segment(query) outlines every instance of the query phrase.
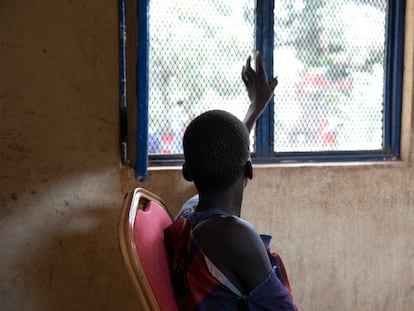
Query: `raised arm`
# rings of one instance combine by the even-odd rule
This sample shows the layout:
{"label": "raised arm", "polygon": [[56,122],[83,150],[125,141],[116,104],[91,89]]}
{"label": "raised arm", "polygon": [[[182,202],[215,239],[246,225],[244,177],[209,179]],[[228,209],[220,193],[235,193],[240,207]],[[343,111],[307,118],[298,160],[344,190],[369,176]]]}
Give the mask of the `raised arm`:
{"label": "raised arm", "polygon": [[242,69],[242,79],[246,87],[250,103],[248,110],[243,121],[250,133],[257,120],[263,112],[273,95],[274,90],[278,83],[277,76],[273,78],[269,84],[264,70],[262,57],[260,52],[256,51],[256,71],[251,66],[251,55],[247,58],[245,66]]}

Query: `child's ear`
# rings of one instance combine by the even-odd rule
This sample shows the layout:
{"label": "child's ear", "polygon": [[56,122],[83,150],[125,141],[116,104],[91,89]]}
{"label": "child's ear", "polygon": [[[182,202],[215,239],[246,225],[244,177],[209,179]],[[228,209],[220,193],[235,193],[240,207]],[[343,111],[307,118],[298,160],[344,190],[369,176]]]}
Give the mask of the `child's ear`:
{"label": "child's ear", "polygon": [[253,172],[252,163],[249,159],[246,163],[245,168],[245,177],[246,177],[250,179],[254,178],[253,177]]}
{"label": "child's ear", "polygon": [[182,167],[182,172],[183,176],[185,179],[186,180],[190,182],[193,181],[193,177],[187,164],[185,162]]}

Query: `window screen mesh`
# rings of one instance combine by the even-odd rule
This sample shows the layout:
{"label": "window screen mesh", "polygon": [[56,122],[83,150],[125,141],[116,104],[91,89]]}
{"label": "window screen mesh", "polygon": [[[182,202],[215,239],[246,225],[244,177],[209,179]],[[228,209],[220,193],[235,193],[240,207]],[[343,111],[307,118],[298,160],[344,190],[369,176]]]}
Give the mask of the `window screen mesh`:
{"label": "window screen mesh", "polygon": [[233,1],[215,0],[199,1],[185,0],[157,1],[150,1],[150,63],[149,104],[149,153],[156,154],[182,153],[182,135],[189,121],[200,113],[210,109],[221,109],[229,111],[242,119],[248,105],[248,99],[241,77],[241,70],[247,56],[254,49],[254,1]]}
{"label": "window screen mesh", "polygon": [[306,151],[332,151],[377,150],[382,148],[383,126],[383,105],[386,1],[380,0],[371,1],[343,0],[315,1],[295,0],[293,1],[275,1],[275,31],[274,70],[279,76],[279,83],[275,95],[274,151],[279,152]]}
{"label": "window screen mesh", "polygon": [[[279,76],[279,84],[275,90],[274,152],[378,150],[382,148],[383,138],[383,107],[386,0],[333,0],[325,1],[305,0],[275,1],[274,18],[274,73]],[[182,135],[189,121],[197,115],[209,109],[225,109],[242,119],[248,105],[246,92],[240,77],[242,67],[248,54],[254,50],[254,10],[255,0],[206,0],[202,1],[180,0],[151,0],[150,4],[149,143],[149,154],[173,154],[182,153]]]}

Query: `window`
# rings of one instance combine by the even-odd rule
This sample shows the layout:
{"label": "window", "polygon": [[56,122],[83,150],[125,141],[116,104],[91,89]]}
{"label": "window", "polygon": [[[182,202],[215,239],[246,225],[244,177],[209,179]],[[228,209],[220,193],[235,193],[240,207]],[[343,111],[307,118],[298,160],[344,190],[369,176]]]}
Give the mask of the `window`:
{"label": "window", "polygon": [[[279,80],[273,101],[260,119],[252,136],[252,157],[254,162],[374,160],[395,159],[399,157],[399,139],[401,102],[404,1],[366,0],[340,0],[322,1],[300,0],[283,1],[247,0],[210,0],[198,1],[196,6],[192,0],[159,1],[138,1],[138,7],[125,8],[125,1],[121,0],[121,82],[122,97],[121,107],[123,122],[128,124],[128,130],[121,131],[123,138],[123,159],[126,163],[136,149],[137,178],[145,179],[148,156],[151,165],[182,163],[181,139],[186,126],[193,117],[208,109],[225,109],[242,118],[248,106],[248,99],[239,74],[247,56],[257,49],[262,52],[268,77],[278,74]],[[130,148],[136,125],[130,115],[135,110],[137,106],[137,147]],[[137,11],[138,35],[127,21]],[[128,91],[131,84],[137,86],[137,93]],[[138,50],[131,49],[138,41]],[[135,77],[134,65],[138,64]]]}

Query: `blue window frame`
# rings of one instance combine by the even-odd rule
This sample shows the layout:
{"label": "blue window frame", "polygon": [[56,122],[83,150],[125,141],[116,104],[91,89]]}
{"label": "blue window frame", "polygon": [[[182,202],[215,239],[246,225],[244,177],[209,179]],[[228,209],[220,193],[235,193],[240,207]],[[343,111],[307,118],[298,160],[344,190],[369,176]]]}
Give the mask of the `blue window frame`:
{"label": "blue window frame", "polygon": [[[403,51],[405,1],[387,1],[385,31],[384,79],[382,115],[382,142],[379,148],[366,148],[362,147],[357,150],[335,149],[319,150],[297,150],[293,147],[287,150],[275,150],[275,107],[273,100],[259,120],[255,130],[255,140],[252,158],[255,163],[306,162],[335,161],[388,160],[399,159],[402,91]],[[148,154],[149,91],[149,53],[150,49],[149,12],[149,0],[137,1],[136,6],[137,26],[138,30],[137,38],[136,94],[126,94],[126,86],[128,82],[126,71],[128,61],[125,53],[128,33],[126,22],[127,16],[125,0],[120,0],[121,32],[120,42],[121,58],[121,121],[122,159],[124,164],[131,163],[135,168],[137,180],[146,180],[148,165],[177,165],[183,162],[182,154]],[[268,77],[273,77],[275,38],[275,1],[256,0],[255,5],[255,26],[254,39],[255,49],[262,51],[263,58]],[[127,137],[128,119],[126,115],[135,109],[127,109],[126,96],[136,98],[136,124],[129,127],[135,130],[136,142],[130,142]],[[136,146],[135,158],[131,157],[126,150],[128,144]],[[303,4],[305,1],[296,1]]]}

